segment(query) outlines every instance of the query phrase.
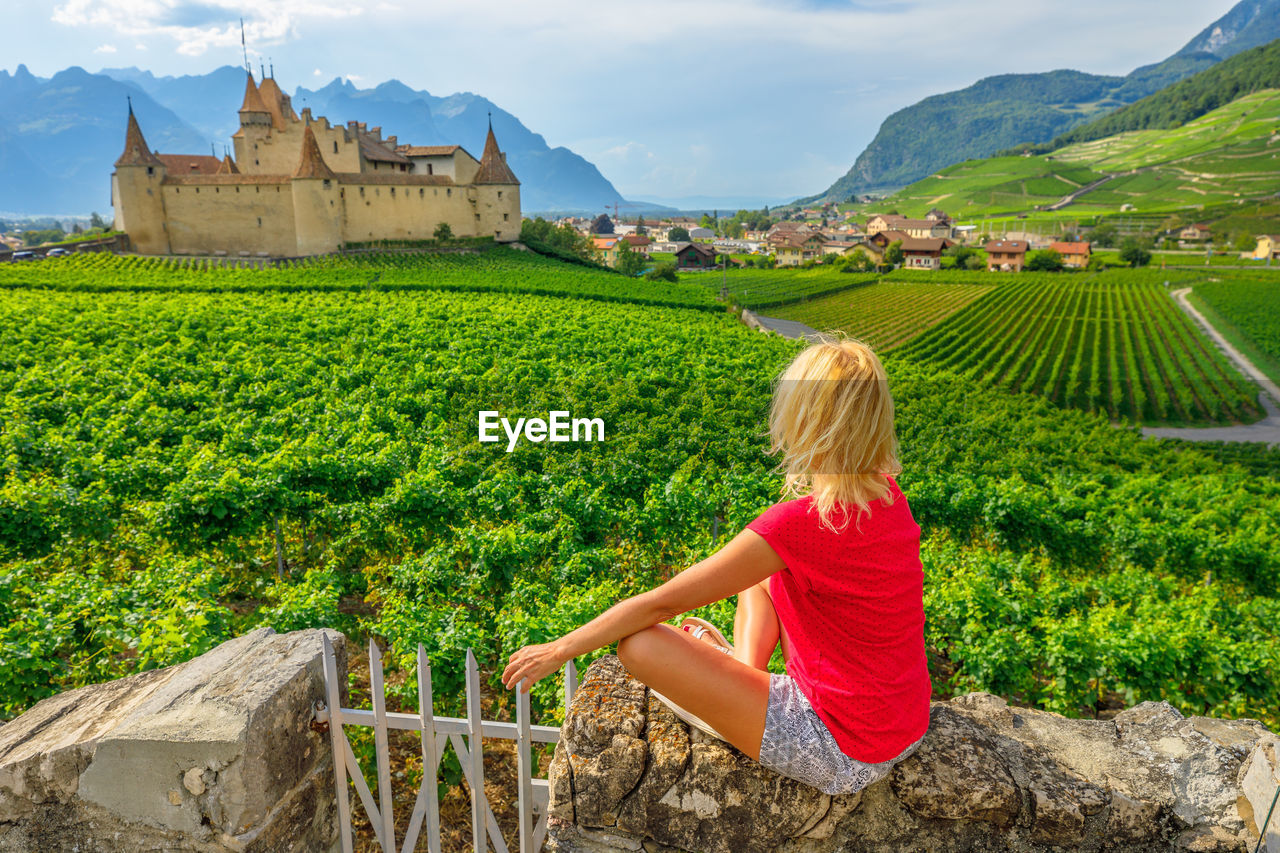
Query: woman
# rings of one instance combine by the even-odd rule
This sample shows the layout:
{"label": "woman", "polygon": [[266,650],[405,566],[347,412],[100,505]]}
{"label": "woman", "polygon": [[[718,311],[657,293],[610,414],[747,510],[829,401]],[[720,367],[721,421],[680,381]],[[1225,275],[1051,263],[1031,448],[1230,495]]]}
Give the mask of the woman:
{"label": "woman", "polygon": [[[916,748],[928,726],[931,688],[924,649],[919,529],[893,477],[901,471],[893,425],[893,405],[882,365],[870,349],[857,341],[822,338],[796,356],[775,389],[770,415],[771,452],[782,452],[787,499],[771,507],[719,551],[651,591],[626,599],[585,625],[551,643],[524,647],[511,656],[502,678],[508,689],[523,681],[525,689],[573,658],[616,641],[622,664],[687,720],[710,730],[767,767],[832,794],[854,792],[879,779]],[[682,613],[735,594],[739,594],[732,646],[702,620],[687,619],[680,630],[663,623]],[[788,675],[769,674],[767,663],[780,642]]]}

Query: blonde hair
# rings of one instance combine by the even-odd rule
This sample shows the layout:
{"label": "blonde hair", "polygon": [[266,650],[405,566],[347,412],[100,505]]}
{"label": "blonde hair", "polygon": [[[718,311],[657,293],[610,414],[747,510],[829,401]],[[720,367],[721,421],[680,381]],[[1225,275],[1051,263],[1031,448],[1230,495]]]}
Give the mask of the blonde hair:
{"label": "blonde hair", "polygon": [[775,386],[769,420],[770,453],[783,453],[777,469],[785,472],[784,496],[801,497],[811,494],[822,525],[837,532],[848,523],[847,511],[839,527],[831,521],[837,504],[856,509],[858,517],[870,511],[869,503],[878,499],[891,500],[887,477],[901,473],[893,416],[894,409],[884,368],[874,352],[865,344],[854,339],[821,335],[785,368]]}

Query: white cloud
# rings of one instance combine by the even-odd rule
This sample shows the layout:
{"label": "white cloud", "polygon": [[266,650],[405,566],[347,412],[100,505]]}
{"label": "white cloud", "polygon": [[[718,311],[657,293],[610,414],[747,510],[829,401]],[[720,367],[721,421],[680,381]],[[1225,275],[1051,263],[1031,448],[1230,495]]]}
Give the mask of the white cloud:
{"label": "white cloud", "polygon": [[[241,36],[239,20],[244,8],[239,0],[86,0],[66,0],[54,9],[52,20],[60,25],[110,30],[130,37],[165,38],[176,42],[176,51],[183,56],[200,56],[210,49],[238,46]],[[244,37],[255,48],[279,44],[297,36],[298,24],[310,19],[336,19],[359,15],[363,11],[355,5],[333,5],[307,0],[262,0],[254,6],[255,12],[244,20]]]}
{"label": "white cloud", "polygon": [[94,49],[94,53],[101,54],[113,54],[117,52],[117,49],[113,44],[105,43]]}
{"label": "white cloud", "polygon": [[312,73],[314,77],[319,77],[323,76],[321,69],[315,68]]}

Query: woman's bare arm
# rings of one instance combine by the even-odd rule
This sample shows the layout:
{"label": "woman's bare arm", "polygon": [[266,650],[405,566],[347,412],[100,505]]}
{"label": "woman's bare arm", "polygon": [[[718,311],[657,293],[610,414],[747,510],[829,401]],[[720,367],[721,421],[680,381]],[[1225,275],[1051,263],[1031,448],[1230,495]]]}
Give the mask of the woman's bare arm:
{"label": "woman's bare arm", "polygon": [[758,583],[784,567],[783,562],[759,534],[745,529],[719,551],[685,570],[657,588],[623,600],[589,622],[553,642],[523,647],[511,656],[502,676],[503,684],[509,689],[524,680],[526,692],[533,683],[560,668],[566,661],[615,642],[622,638],[696,608],[729,597]]}

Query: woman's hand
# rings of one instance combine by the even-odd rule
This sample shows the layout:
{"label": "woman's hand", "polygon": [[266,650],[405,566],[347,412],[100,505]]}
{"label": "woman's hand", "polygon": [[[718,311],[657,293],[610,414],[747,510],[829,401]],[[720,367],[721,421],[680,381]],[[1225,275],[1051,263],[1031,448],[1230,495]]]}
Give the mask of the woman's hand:
{"label": "woman's hand", "polygon": [[523,692],[529,692],[532,684],[544,677],[557,671],[570,658],[561,651],[558,642],[525,646],[510,656],[509,662],[502,675],[502,682],[507,689],[512,689],[524,680]]}

